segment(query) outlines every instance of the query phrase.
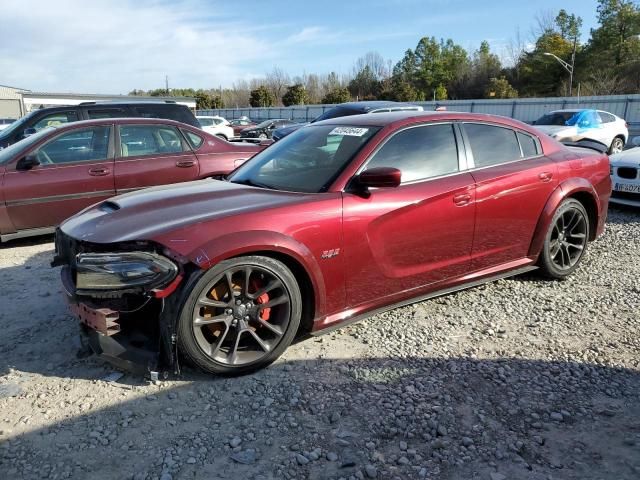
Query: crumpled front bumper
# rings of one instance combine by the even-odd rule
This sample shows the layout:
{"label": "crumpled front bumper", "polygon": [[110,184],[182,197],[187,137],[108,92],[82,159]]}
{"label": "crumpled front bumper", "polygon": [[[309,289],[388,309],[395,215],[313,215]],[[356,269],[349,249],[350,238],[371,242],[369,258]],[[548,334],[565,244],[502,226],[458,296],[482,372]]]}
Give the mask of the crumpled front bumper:
{"label": "crumpled front bumper", "polygon": [[74,295],[72,287],[71,274],[68,268],[63,268],[61,273],[62,279],[66,292],[65,296],[71,313],[79,321],[81,343],[84,348],[88,348],[97,355],[117,367],[137,374],[148,375],[161,369],[162,365],[159,340],[148,337],[141,333],[123,328],[120,312],[110,308],[97,306],[88,301]]}

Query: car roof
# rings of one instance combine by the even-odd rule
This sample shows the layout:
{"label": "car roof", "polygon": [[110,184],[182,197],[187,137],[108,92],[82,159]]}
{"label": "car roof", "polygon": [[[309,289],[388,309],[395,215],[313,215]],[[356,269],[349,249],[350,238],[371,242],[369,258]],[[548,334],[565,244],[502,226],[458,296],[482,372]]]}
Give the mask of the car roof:
{"label": "car roof", "polygon": [[375,115],[367,114],[354,115],[345,117],[338,117],[313,123],[313,125],[338,125],[369,126],[385,127],[386,126],[399,126],[406,124],[440,121],[453,121],[457,120],[468,121],[479,121],[485,123],[499,123],[508,126],[522,129],[527,131],[531,131],[531,127],[520,121],[507,117],[486,114],[446,111],[438,112],[434,111],[430,112],[418,111],[402,111],[398,112],[392,112],[376,113]]}
{"label": "car roof", "polygon": [[60,125],[50,126],[58,131],[110,124],[155,124],[170,125],[182,128],[187,127],[191,129],[197,129],[191,125],[167,119],[136,117],[126,117],[122,118],[108,118],[87,120],[65,123]]}
{"label": "car roof", "polygon": [[347,102],[337,105],[333,108],[339,107],[353,110],[366,111],[379,108],[404,106],[411,107],[415,107],[416,105],[398,102],[381,100],[375,101]]}

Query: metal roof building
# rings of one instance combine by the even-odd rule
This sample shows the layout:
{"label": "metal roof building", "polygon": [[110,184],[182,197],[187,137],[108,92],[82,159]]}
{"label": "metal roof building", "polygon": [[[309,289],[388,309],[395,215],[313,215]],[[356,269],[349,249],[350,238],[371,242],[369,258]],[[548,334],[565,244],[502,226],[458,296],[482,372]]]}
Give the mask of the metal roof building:
{"label": "metal roof building", "polygon": [[0,85],[0,117],[5,118],[19,118],[25,113],[22,102],[22,94],[29,91],[28,90],[16,87]]}
{"label": "metal roof building", "polygon": [[112,101],[116,102],[139,101],[170,101],[185,105],[194,111],[196,107],[196,99],[189,97],[177,97],[165,96],[161,97],[94,94],[67,93],[35,92],[25,89],[0,85],[0,118],[18,118],[36,109],[52,106],[69,105],[77,105],[86,102],[99,102]]}
{"label": "metal roof building", "polygon": [[196,107],[196,99],[189,97],[153,96],[139,96],[117,95],[65,93],[34,92],[27,91],[22,94],[22,100],[26,113],[39,108],[51,106],[68,105],[75,105],[86,102],[94,102],[115,101],[119,102],[136,101],[171,101],[176,103],[185,105],[194,111]]}

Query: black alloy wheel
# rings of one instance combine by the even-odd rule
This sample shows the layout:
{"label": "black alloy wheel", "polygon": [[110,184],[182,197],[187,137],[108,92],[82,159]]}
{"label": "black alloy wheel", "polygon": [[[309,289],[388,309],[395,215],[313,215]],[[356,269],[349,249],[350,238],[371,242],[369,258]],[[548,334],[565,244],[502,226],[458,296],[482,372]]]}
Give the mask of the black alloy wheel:
{"label": "black alloy wheel", "polygon": [[578,266],[586,250],[589,237],[589,217],[583,205],[575,199],[567,199],[560,205],[553,218],[546,236],[540,260],[540,265],[544,273],[549,277],[559,279],[564,278],[573,272]]}
{"label": "black alloy wheel", "polygon": [[222,262],[205,273],[194,286],[182,309],[178,327],[179,349],[197,366],[208,372],[227,374],[241,374],[264,367],[279,357],[292,341],[300,323],[301,311],[301,301],[300,290],[290,270],[282,263],[272,258],[255,256],[238,258]]}

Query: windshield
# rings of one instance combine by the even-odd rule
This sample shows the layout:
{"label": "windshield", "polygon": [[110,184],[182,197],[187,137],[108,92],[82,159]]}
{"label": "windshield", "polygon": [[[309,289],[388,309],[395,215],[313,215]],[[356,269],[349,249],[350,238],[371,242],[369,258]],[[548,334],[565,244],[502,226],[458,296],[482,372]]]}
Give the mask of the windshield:
{"label": "windshield", "polygon": [[356,154],[378,131],[380,127],[367,127],[323,125],[321,126],[311,126],[298,130],[259,153],[233,173],[228,179],[233,182],[273,189],[309,193],[324,192]]}
{"label": "windshield", "polygon": [[536,119],[535,125],[563,126],[567,125],[566,121],[568,121],[578,113],[578,111],[565,111],[561,112],[552,112],[544,115],[537,120]]}
{"label": "windshield", "polygon": [[25,123],[27,120],[35,115],[36,111],[34,111],[10,124],[7,128],[3,129],[0,133],[0,141],[2,141],[3,137],[7,137],[13,134],[14,132],[24,128]]}
{"label": "windshield", "polygon": [[17,156],[22,152],[26,150],[43,138],[45,136],[51,133],[54,128],[52,127],[46,127],[34,134],[29,136],[24,139],[5,148],[0,150],[0,165],[6,163]]}

